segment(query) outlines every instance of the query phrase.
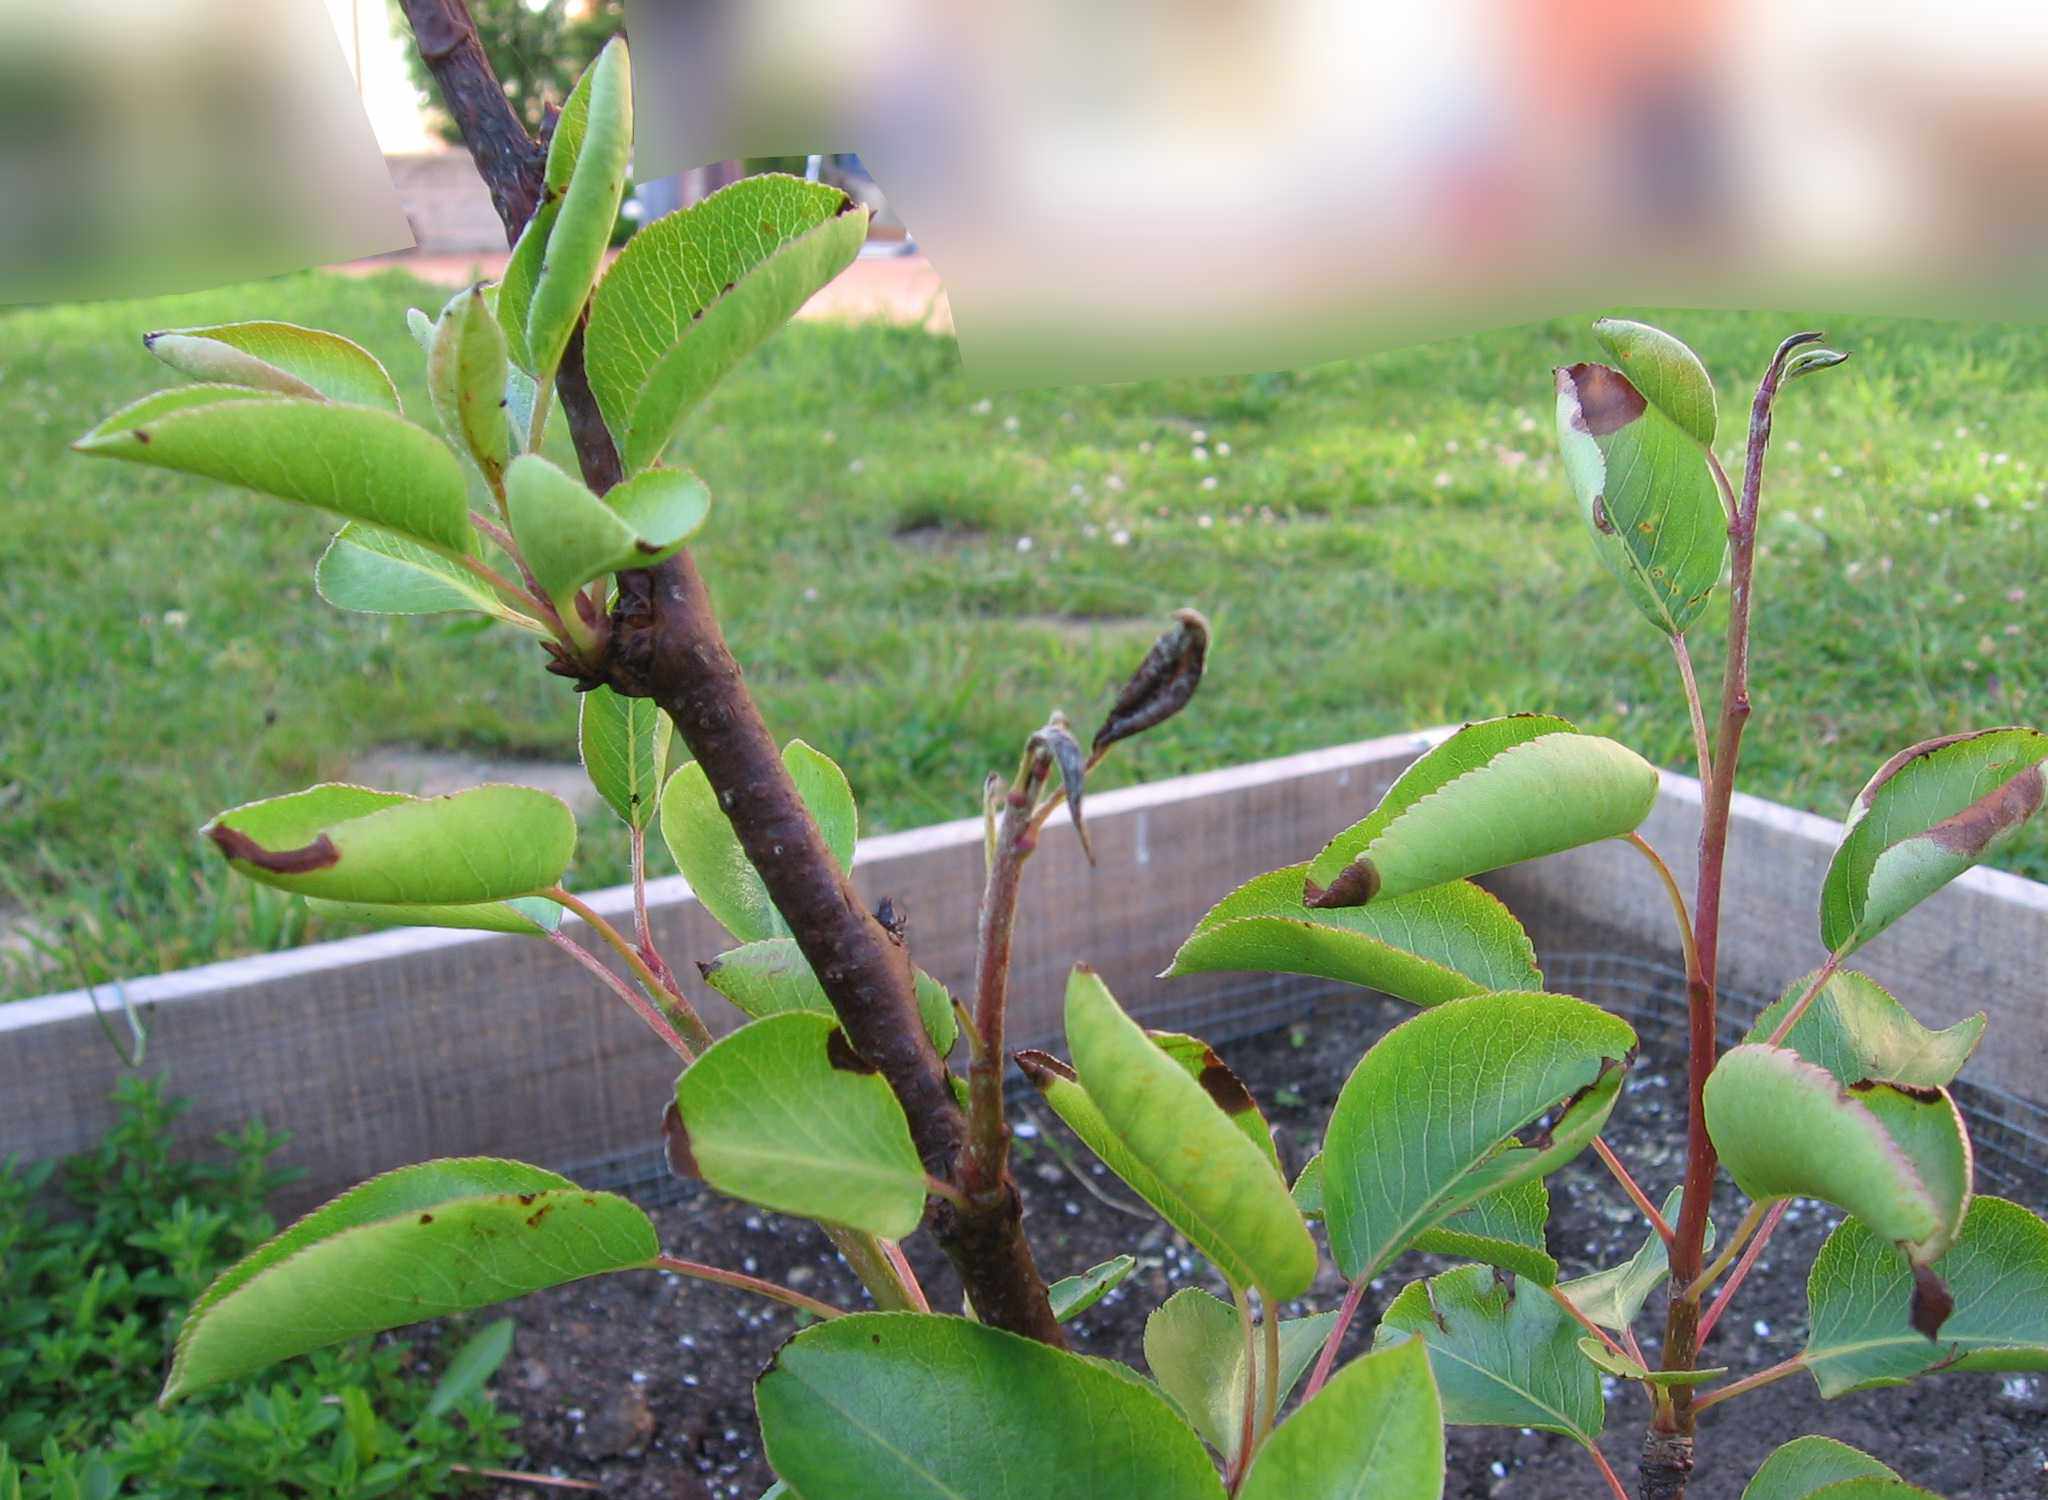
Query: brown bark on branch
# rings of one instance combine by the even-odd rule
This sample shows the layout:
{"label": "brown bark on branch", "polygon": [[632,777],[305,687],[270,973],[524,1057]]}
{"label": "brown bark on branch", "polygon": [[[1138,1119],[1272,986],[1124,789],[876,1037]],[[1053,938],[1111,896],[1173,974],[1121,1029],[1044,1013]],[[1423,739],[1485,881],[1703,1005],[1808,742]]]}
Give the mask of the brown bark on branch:
{"label": "brown bark on branch", "polygon": [[[802,802],[725,640],[693,561],[686,551],[654,569],[623,573],[602,661],[583,663],[589,679],[655,702],[668,713],[725,809],[742,846],[815,972],[851,1043],[887,1080],[903,1105],[925,1169],[941,1181],[954,1179],[968,1132],[945,1066],[925,1033],[918,1011],[912,965],[902,940],[863,908]],[[513,243],[544,193],[545,150],[527,134],[490,68],[463,0],[399,0]],[[994,1326],[1058,1345],[1065,1343],[1021,1227],[1021,1204],[1009,1177],[958,1204],[932,1199],[926,1221],[954,1266],[980,1319]],[[555,385],[587,485],[602,494],[621,478],[618,454],[587,383],[580,328],[566,348]]]}

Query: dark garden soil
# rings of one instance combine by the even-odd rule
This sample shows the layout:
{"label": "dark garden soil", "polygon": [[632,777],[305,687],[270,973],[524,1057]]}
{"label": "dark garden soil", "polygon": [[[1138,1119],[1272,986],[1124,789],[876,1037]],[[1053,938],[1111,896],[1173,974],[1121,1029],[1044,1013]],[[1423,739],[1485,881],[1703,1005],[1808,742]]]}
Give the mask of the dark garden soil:
{"label": "dark garden soil", "polygon": [[[753,1499],[771,1482],[756,1429],[750,1383],[795,1322],[781,1306],[669,1275],[604,1277],[531,1297],[513,1306],[521,1332],[496,1386],[502,1403],[525,1419],[520,1436],[533,1469],[596,1482],[611,1500]],[[1820,1430],[1878,1455],[1908,1479],[1952,1500],[2048,1500],[2048,1377],[1951,1374],[1822,1403],[1809,1377],[1798,1375],[1704,1414],[1693,1500],[1736,1500],[1747,1478],[1775,1446],[1801,1433]],[[1141,1269],[1071,1327],[1077,1348],[1142,1364],[1144,1318],[1176,1288],[1198,1284],[1227,1297],[1222,1281],[1030,1099],[1021,1105],[1018,1171],[1041,1264],[1050,1279],[1128,1251]],[[1306,1022],[1218,1048],[1265,1105],[1290,1173],[1312,1153],[1341,1083],[1370,1041],[1409,1012],[1388,1001],[1328,1001]],[[849,1308],[862,1305],[862,1290],[815,1227],[760,1212],[688,1184],[682,1202],[655,1211],[669,1252],[770,1277]],[[1835,1220],[1804,1203],[1792,1209],[1709,1345],[1710,1362],[1749,1373],[1794,1355],[1805,1341],[1805,1269]],[[1453,1428],[1447,1494],[1453,1500],[1597,1500],[1608,1493],[1586,1457],[1569,1439],[1523,1430]],[[1619,1191],[1589,1155],[1551,1179],[1550,1249],[1571,1276],[1624,1257],[1647,1233]],[[1648,1038],[1607,1138],[1656,1197],[1677,1180],[1683,1080],[1671,1050]],[[1603,1449],[1629,1482],[1647,1405],[1633,1385],[1614,1392]],[[1442,1266],[1412,1255],[1372,1291],[1346,1354],[1365,1349],[1378,1313],[1406,1281]],[[957,1305],[957,1283],[927,1242],[907,1247],[935,1305]],[[1328,1261],[1303,1311],[1335,1307],[1343,1289]],[[1653,1355],[1663,1300],[1655,1298],[1638,1328]],[[1727,1187],[1714,1218],[1732,1226],[1744,1205]]]}

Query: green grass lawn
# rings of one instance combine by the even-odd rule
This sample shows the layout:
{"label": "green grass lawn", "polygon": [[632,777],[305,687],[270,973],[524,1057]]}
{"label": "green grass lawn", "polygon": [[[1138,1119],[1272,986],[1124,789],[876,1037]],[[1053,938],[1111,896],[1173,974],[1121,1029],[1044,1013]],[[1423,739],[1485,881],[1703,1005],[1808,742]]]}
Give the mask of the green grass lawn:
{"label": "green grass lawn", "polygon": [[[1283,374],[973,396],[946,341],[896,328],[796,326],[755,357],[693,420],[678,447],[718,497],[700,558],[770,722],[841,759],[873,831],[971,814],[980,782],[1055,705],[1087,727],[1172,607],[1198,604],[1217,631],[1209,677],[1192,712],[1119,752],[1103,783],[1165,776],[1418,726],[1529,708],[1553,709],[1681,767],[1692,743],[1666,648],[1599,568],[1553,456],[1551,366],[1599,353],[1581,317]],[[394,273],[359,283],[316,273],[182,299],[17,311],[0,318],[0,416],[7,524],[0,531],[0,899],[49,926],[43,948],[0,958],[0,995],[188,964],[308,935],[290,904],[224,878],[192,833],[216,809],[347,773],[352,755],[383,744],[573,757],[574,696],[527,638],[428,619],[345,616],[316,598],[310,573],[330,528],[315,514],[173,475],[71,456],[64,445],[116,405],[175,379],[140,349],[143,330],[241,317],[276,317],[345,332],[388,363],[414,414],[428,411],[404,310],[445,296]],[[1763,536],[1745,789],[1835,815],[1891,749],[1945,730],[2042,718],[2048,590],[2048,337],[2035,329],[1846,318],[1819,319],[1853,363],[1795,387],[1781,406]],[[1749,383],[1796,316],[1651,313],[1698,348],[1721,387],[1724,461],[1738,471]],[[593,825],[576,876],[588,884],[622,878],[623,840]],[[1695,655],[1714,694],[1723,610],[1695,627]],[[2048,826],[2004,862],[2048,876]]]}

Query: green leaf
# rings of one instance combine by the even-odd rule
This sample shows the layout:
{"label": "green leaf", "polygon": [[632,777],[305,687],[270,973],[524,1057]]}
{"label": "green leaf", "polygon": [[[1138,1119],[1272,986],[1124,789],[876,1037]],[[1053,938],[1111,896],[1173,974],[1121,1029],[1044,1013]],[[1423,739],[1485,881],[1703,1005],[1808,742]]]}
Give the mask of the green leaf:
{"label": "green leaf", "polygon": [[[746,856],[700,765],[692,760],[670,776],[661,799],[661,830],[675,863],[706,910],[742,943],[789,933],[789,929],[769,899],[766,888]],[[834,762],[801,740],[792,740],[783,751],[783,762],[842,870],[850,870],[857,838],[858,820],[850,784]]]}
{"label": "green leaf", "polygon": [[[1627,1260],[1561,1285],[1559,1289],[1589,1320],[1616,1333],[1631,1328],[1650,1295],[1668,1278],[1668,1254],[1662,1238],[1653,1229],[1639,1248]],[[1682,1205],[1682,1190],[1673,1188],[1660,1209],[1666,1224],[1675,1225]],[[1716,1238],[1711,1221],[1706,1225],[1705,1246],[1711,1250]]]}
{"label": "green leaf", "polygon": [[1527,932],[1495,897],[1468,882],[1454,882],[1366,906],[1319,910],[1304,905],[1304,883],[1309,867],[1303,863],[1254,878],[1213,907],[1181,947],[1165,977],[1213,971],[1274,971],[1304,974],[1364,986],[1421,1005],[1493,990],[1541,988],[1542,979]]}
{"label": "green leaf", "polygon": [[541,893],[558,884],[575,850],[574,816],[560,799],[534,788],[488,784],[445,796],[423,798],[331,783],[234,808],[217,816],[204,830],[240,874],[287,891],[339,901],[431,906],[489,902]]}
{"label": "green leaf", "polygon": [[1548,1190],[1541,1178],[1532,1176],[1508,1183],[1415,1237],[1410,1246],[1417,1251],[1479,1262],[1515,1273],[1546,1287],[1556,1284],[1557,1263],[1547,1252],[1545,1232],[1549,1208]]}
{"label": "green leaf", "polygon": [[886,1081],[852,1048],[832,1018],[793,1011],[754,1021],[716,1042],[677,1081],[676,1100],[699,1173],[719,1191],[765,1207],[900,1240],[916,1228],[923,1215],[927,1181],[901,1106]]}
{"label": "green leaf", "polygon": [[407,308],[406,317],[407,327],[415,339],[423,353],[431,352],[434,322],[424,311],[416,307]]}
{"label": "green leaf", "polygon": [[[1688,405],[1683,415],[1696,426],[1689,430],[1617,369],[1583,362],[1556,370],[1556,429],[1567,476],[1593,537],[1596,551],[1638,610],[1668,636],[1682,633],[1705,604],[1720,578],[1727,549],[1728,513],[1697,435],[1697,424],[1713,418]],[[1655,388],[1683,403],[1687,381],[1682,360],[1657,353],[1644,344],[1634,362],[1643,365]]]}
{"label": "green leaf", "polygon": [[498,932],[541,937],[560,928],[564,909],[553,901],[537,896],[504,901],[454,905],[410,905],[336,901],[308,898],[308,913],[324,919],[382,927],[428,927]]}
{"label": "green leaf", "polygon": [[[1414,1250],[1478,1261],[1530,1278],[1545,1286],[1555,1284],[1557,1264],[1547,1252],[1546,1232],[1549,1204],[1547,1188],[1538,1176],[1509,1183],[1416,1237],[1412,1243]],[[1312,1220],[1324,1218],[1323,1179],[1324,1154],[1319,1152],[1303,1166],[1292,1192],[1305,1217]]]}
{"label": "green leaf", "polygon": [[426,1416],[440,1416],[452,1411],[468,1398],[480,1392],[510,1353],[517,1325],[514,1319],[507,1317],[494,1320],[469,1338],[451,1359],[433,1390],[424,1409]]}
{"label": "green leaf", "polygon": [[745,178],[641,230],[629,241],[592,299],[586,358],[592,389],[629,474],[657,460],[687,413],[748,353],[781,326],[855,258],[866,236],[868,215],[837,189],[774,173]]}
{"label": "green leaf", "polygon": [[1968,1204],[1969,1148],[1960,1117],[1944,1090],[1904,1090],[1889,1084],[1859,1085],[1847,1090],[1829,1073],[1786,1049],[1746,1043],[1725,1053],[1704,1085],[1703,1108],[1707,1129],[1727,1170],[1742,1190],[1758,1202],[1803,1195],[1832,1203],[1909,1249],[1918,1265],[1926,1265],[1944,1251]]}
{"label": "green leaf", "polygon": [[1899,753],[1884,765],[1858,795],[1845,822],[1845,835],[1824,878],[1820,920],[1822,941],[1832,953],[1846,954],[1879,934],[1911,908],[2012,839],[2021,825],[2041,807],[2044,794],[2043,760],[2048,760],[2048,736],[2032,729],[2008,727],[1930,739]]}
{"label": "green leaf", "polygon": [[252,321],[153,332],[144,336],[145,347],[165,363],[201,381],[233,384],[282,395],[377,407],[396,414],[402,409],[397,391],[383,365],[356,343],[339,335],[278,321]]}
{"label": "green leaf", "polygon": [[495,488],[500,483],[513,449],[505,399],[508,369],[505,338],[479,284],[457,294],[445,307],[435,327],[427,363],[427,380],[430,397],[450,443],[473,459],[488,483]]}
{"label": "green leaf", "polygon": [[1716,396],[1709,374],[1695,353],[1679,339],[1652,326],[1619,318],[1604,318],[1594,322],[1593,331],[1640,394],[1704,449],[1710,449],[1716,437],[1718,421]]}
{"label": "green leaf", "polygon": [[[1065,1028],[1078,1080],[1109,1132],[1165,1193],[1154,1200],[1141,1182],[1125,1178],[1202,1251],[1233,1286],[1257,1286],[1272,1301],[1301,1296],[1313,1279],[1317,1257],[1314,1243],[1271,1157],[1254,1144],[1192,1076],[1131,1021],[1093,971],[1078,966],[1069,977]],[[1118,1160],[1104,1158],[1117,1171]]]}
{"label": "green leaf", "polygon": [[160,1405],[300,1353],[363,1335],[472,1309],[596,1273],[644,1265],[660,1252],[654,1228],[639,1208],[611,1194],[586,1192],[555,1173],[509,1161],[470,1158],[433,1161],[383,1174],[326,1203],[222,1273],[196,1301],[182,1328]]}
{"label": "green leaf", "polygon": [[[1252,1377],[1246,1341],[1236,1309],[1205,1291],[1185,1287],[1149,1315],[1144,1332],[1145,1359],[1156,1383],[1205,1440],[1233,1465],[1240,1449],[1247,1385]],[[1280,1323],[1281,1365],[1278,1400],[1283,1402],[1317,1354],[1337,1316],[1332,1312]]]}
{"label": "green leaf", "polygon": [[1847,1480],[1868,1478],[1898,1480],[1898,1475],[1886,1465],[1854,1448],[1824,1436],[1812,1435],[1795,1439],[1778,1447],[1758,1470],[1742,1493],[1742,1500],[1809,1500],[1825,1487]]}
{"label": "green leaf", "polygon": [[539,370],[527,339],[527,318],[546,249],[562,207],[560,198],[551,198],[539,206],[516,242],[500,282],[496,309],[511,360],[532,378]]}
{"label": "green leaf", "polygon": [[[1612,1110],[1636,1038],[1627,1024],[1580,1000],[1548,993],[1504,993],[1450,1001],[1397,1026],[1370,1049],[1348,1078],[1330,1118],[1325,1143],[1324,1196],[1332,1258],[1349,1281],[1374,1274],[1422,1234],[1512,1183],[1553,1171],[1585,1148]],[[1555,1121],[1524,1145],[1510,1137],[1561,1105]]]}
{"label": "green leaf", "polygon": [[322,598],[336,607],[362,613],[414,615],[454,611],[475,611],[523,628],[538,630],[540,624],[505,604],[475,576],[438,553],[394,533],[360,522],[350,522],[337,532],[315,568],[315,585]]}
{"label": "green leaf", "polygon": [[593,84],[599,72],[594,60],[578,77],[561,109],[550,137],[544,172],[544,184],[549,198],[559,198],[569,187],[587,133]]}
{"label": "green leaf", "polygon": [[1425,1347],[1412,1341],[1356,1359],[1339,1369],[1317,1393],[1276,1429],[1258,1453],[1239,1493],[1239,1500],[1438,1500],[1445,1486],[1445,1459],[1442,1409]]}
{"label": "green leaf", "polygon": [[909,1313],[862,1313],[804,1328],[783,1346],[755,1385],[766,1459],[794,1493],[812,1500],[951,1500],[992,1495],[997,1483],[1004,1500],[1059,1500],[1080,1496],[1160,1500],[1222,1500],[1223,1490],[1198,1439],[1150,1386],[1108,1365],[961,1318]]}
{"label": "green leaf", "polygon": [[690,471],[670,469],[649,472],[599,498],[579,481],[537,453],[514,457],[504,473],[511,531],[536,581],[559,607],[566,607],[575,591],[589,581],[623,569],[650,566],[674,554],[701,526],[709,511],[709,493]]}
{"label": "green leaf", "polygon": [[[445,444],[425,430],[391,413],[366,407],[239,394],[188,406],[149,396],[115,414],[73,444],[74,450],[200,475],[378,525],[453,555],[469,555],[476,547],[468,516],[468,488],[459,462]],[[188,396],[209,389],[193,386]]]}
{"label": "green leaf", "polygon": [[1730,1367],[1695,1368],[1686,1370],[1653,1370],[1631,1358],[1613,1351],[1599,1340],[1591,1337],[1583,1337],[1578,1340],[1578,1347],[1587,1360],[1601,1370],[1618,1377],[1666,1387],[1696,1385],[1719,1379],[1728,1373]]}
{"label": "green leaf", "polygon": [[[1844,1086],[1870,1079],[1918,1088],[1947,1087],[1976,1049],[1988,1021],[1983,1011],[1937,1033],[1922,1026],[1898,1001],[1868,976],[1850,970],[1832,975],[1780,1044],[1832,1073]],[[1793,982],[1759,1018],[1744,1040],[1753,1043],[1765,1042],[1797,999],[1806,993],[1815,976],[1811,973]]]}
{"label": "green leaf", "polygon": [[[574,159],[525,314],[526,344],[536,376],[551,378],[601,271],[623,196],[633,139],[633,105],[629,61],[624,40],[615,36],[589,66],[590,80],[580,138],[574,141]],[[551,146],[550,175],[560,175]]]}
{"label": "green leaf", "polygon": [[1049,1301],[1057,1321],[1068,1321],[1090,1308],[1128,1277],[1137,1264],[1134,1257],[1124,1254],[1101,1263],[1078,1275],[1062,1278],[1047,1287]]}
{"label": "green leaf", "polygon": [[1931,1266],[1955,1302],[1933,1341],[1910,1326],[1917,1279],[1908,1258],[1858,1219],[1845,1220],[1822,1247],[1808,1280],[1811,1334],[1802,1358],[1827,1399],[1857,1390],[1899,1384],[1935,1368],[1989,1371],[2048,1370],[2048,1224],[2017,1204],[1996,1197],[1975,1196],[1954,1246]]}
{"label": "green leaf", "polygon": [[1519,715],[1469,725],[1417,761],[1397,780],[1375,812],[1334,839],[1308,866],[1307,879],[1317,886],[1341,891],[1362,874],[1370,900],[1386,900],[1519,862],[1628,833],[1641,823],[1655,802],[1659,784],[1656,768],[1612,740],[1579,733],[1564,721],[1543,715]]}
{"label": "green leaf", "polygon": [[594,787],[630,829],[644,829],[654,816],[673,734],[673,721],[649,699],[623,697],[602,685],[580,696],[579,746],[583,765]]}
{"label": "green leaf", "polygon": [[1374,1336],[1377,1350],[1419,1337],[1428,1350],[1447,1424],[1528,1427],[1559,1433],[1591,1447],[1602,1429],[1605,1411],[1599,1375],[1578,1350],[1579,1325],[1547,1295],[1500,1280],[1485,1266],[1467,1266],[1409,1284],[1390,1304]]}
{"label": "green leaf", "polygon": [[[836,1012],[793,937],[761,939],[728,951],[698,968],[706,983],[754,1019],[793,1010],[831,1016]],[[942,984],[921,969],[916,971],[916,988],[921,1020],[941,1057],[950,1053],[957,1038],[957,1023],[952,998]]]}
{"label": "green leaf", "polygon": [[1205,1041],[1183,1033],[1147,1031],[1148,1038],[1203,1088],[1213,1102],[1268,1159],[1276,1173],[1283,1171],[1270,1127],[1252,1094],[1237,1075]]}

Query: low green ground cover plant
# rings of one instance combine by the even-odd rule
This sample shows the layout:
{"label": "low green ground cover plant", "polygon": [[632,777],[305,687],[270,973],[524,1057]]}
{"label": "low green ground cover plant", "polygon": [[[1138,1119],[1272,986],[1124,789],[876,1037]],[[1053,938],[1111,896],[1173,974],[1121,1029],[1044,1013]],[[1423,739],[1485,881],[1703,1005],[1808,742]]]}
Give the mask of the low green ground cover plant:
{"label": "low green ground cover plant", "polygon": [[[671,1167],[737,1199],[821,1222],[874,1299],[867,1311],[666,1253],[641,1209],[527,1163],[461,1158],[401,1167],[339,1196],[230,1266],[185,1317],[163,1404],[330,1344],[596,1274],[667,1271],[783,1302],[812,1314],[756,1381],[763,1445],[784,1493],[815,1500],[916,1496],[1435,1497],[1443,1492],[1445,1423],[1542,1428],[1579,1441],[1611,1494],[1629,1493],[1598,1447],[1607,1377],[1642,1387],[1649,1412],[1634,1492],[1652,1500],[1686,1493],[1698,1413],[1803,1372],[1831,1396],[1953,1369],[2035,1369],[2048,1362],[2048,1225],[2021,1205],[1973,1194],[1967,1129],[1947,1089],[1981,1037],[1982,1017],[1935,1034],[1849,962],[1912,907],[2015,838],[2042,804],[2048,735],[2008,725],[1926,739],[1884,761],[1856,799],[1818,901],[1821,962],[1725,1052],[1715,1031],[1723,858],[1745,735],[1766,456],[1780,399],[1845,360],[1807,333],[1782,342],[1754,394],[1739,485],[1720,466],[1715,388],[1695,353],[1654,326],[1610,318],[1594,328],[1610,359],[1557,369],[1554,434],[1589,537],[1630,603],[1669,643],[1705,795],[1693,901],[1638,830],[1659,792],[1655,765],[1615,739],[1546,712],[1484,718],[1438,744],[1323,848],[1226,896],[1192,934],[1173,968],[1300,971],[1374,988],[1418,1007],[1359,1060],[1330,1115],[1322,1152],[1289,1183],[1257,1101],[1200,1038],[1142,1029],[1083,962],[1066,991],[1066,1054],[1015,1057],[1061,1118],[1220,1273],[1233,1300],[1184,1290],[1151,1315],[1145,1373],[1070,1350],[1064,1325],[1132,1269],[1127,1256],[1049,1284],[1037,1265],[1010,1166],[1004,1025],[1017,890],[1051,816],[1063,806],[1086,849],[1086,783],[1119,748],[1189,708],[1210,669],[1210,622],[1180,609],[1088,732],[1056,710],[982,786],[986,860],[972,994],[955,998],[915,964],[913,934],[890,901],[870,912],[849,883],[860,813],[840,766],[805,741],[775,742],[726,642],[690,543],[747,517],[670,454],[682,423],[729,371],[858,253],[866,217],[836,189],[764,175],[648,227],[606,272],[602,252],[628,169],[633,106],[623,41],[599,55],[542,144],[497,99],[454,0],[407,0],[517,242],[505,277],[414,316],[434,425],[408,418],[383,364],[345,338],[268,321],[158,331],[150,351],[191,378],[111,414],[75,444],[83,453],[202,475],[330,512],[344,522],[315,574],[323,597],[358,613],[473,615],[526,635],[579,695],[582,763],[623,830],[637,887],[653,832],[735,944],[699,971],[748,1021],[714,1038],[638,910],[615,927],[565,885],[580,830],[560,799],[511,784],[428,798],[332,782],[226,810],[205,831],[233,872],[351,920],[501,931],[547,943],[611,988],[679,1059],[662,1133]],[[1644,1184],[1601,1138],[1637,1049],[1624,1020],[1544,987],[1526,931],[1473,877],[1530,859],[1619,838],[1671,903],[1690,992],[1689,1117],[1682,1181]],[[1705,1363],[1702,1350],[1795,1198],[1850,1214],[1813,1266],[1809,1346],[1783,1365],[1743,1373]],[[1565,1281],[1545,1244],[1546,1176],[1591,1149],[1643,1214],[1645,1245],[1624,1263]],[[1812,1436],[1784,1447],[1748,1482],[1747,1500],[1925,1496],[1877,1459]],[[1365,1286],[1413,1249],[1465,1261],[1395,1296],[1363,1355],[1341,1359]],[[1699,694],[1688,640],[1726,580],[1726,655],[1718,707]],[[930,1232],[963,1285],[962,1312],[936,1310],[899,1244]],[[1327,1252],[1350,1287],[1338,1306],[1289,1318]],[[1716,1236],[1707,1205],[1724,1166],[1751,1206]],[[576,474],[543,451],[556,412],[572,440]],[[1665,1321],[1653,1356],[1635,1325],[1660,1292]]]}
{"label": "low green ground cover plant", "polygon": [[437,1495],[461,1492],[467,1469],[506,1465],[517,1457],[512,1420],[497,1413],[482,1387],[511,1345],[509,1320],[485,1327],[448,1362],[438,1382],[421,1379],[404,1343],[359,1341],[322,1351],[305,1362],[224,1388],[203,1405],[165,1413],[151,1409],[175,1332],[187,1309],[218,1273],[273,1234],[266,1197],[297,1174],[272,1164],[286,1137],[254,1125],[218,1140],[219,1157],[190,1159],[169,1151],[170,1128],[185,1106],[155,1081],[133,1076],[118,1089],[116,1120],[95,1151],[62,1163],[0,1169],[0,1495],[10,1500],[201,1500],[206,1497]]}

